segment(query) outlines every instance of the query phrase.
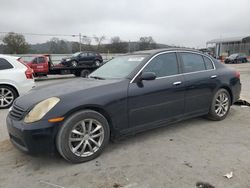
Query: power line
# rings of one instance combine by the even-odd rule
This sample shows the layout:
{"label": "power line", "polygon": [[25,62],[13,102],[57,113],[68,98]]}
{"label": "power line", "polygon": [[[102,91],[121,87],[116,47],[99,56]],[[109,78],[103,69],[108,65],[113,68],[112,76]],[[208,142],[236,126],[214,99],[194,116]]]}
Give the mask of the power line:
{"label": "power line", "polygon": [[[41,36],[68,36],[75,37],[80,35],[78,34],[70,34],[72,35],[68,34],[48,34],[42,33],[44,34],[38,33],[29,33],[17,32],[13,32],[11,33],[26,35]],[[1,34],[7,34],[12,32],[0,31]]]}

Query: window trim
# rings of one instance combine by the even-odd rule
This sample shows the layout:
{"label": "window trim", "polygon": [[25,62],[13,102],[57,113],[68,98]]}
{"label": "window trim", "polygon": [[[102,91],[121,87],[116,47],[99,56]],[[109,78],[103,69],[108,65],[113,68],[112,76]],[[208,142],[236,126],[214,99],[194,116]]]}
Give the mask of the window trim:
{"label": "window trim", "polygon": [[211,70],[213,69],[208,69],[205,59],[206,58],[211,62],[212,62],[212,66],[214,70],[214,68],[213,61],[211,61],[208,57],[204,56],[202,56],[203,60],[204,61],[206,70]]}
{"label": "window trim", "polygon": [[[181,70],[182,71],[178,73],[180,74],[171,75],[169,76],[159,77],[155,79],[161,79],[169,77],[173,77],[183,75],[198,73],[203,72],[211,71],[216,70],[216,68],[213,60],[208,56],[204,54],[197,52],[190,51],[186,50],[176,50],[174,51],[169,51],[161,52],[157,54],[156,54],[147,61],[143,66],[136,74],[132,79],[131,78],[130,84],[133,83],[138,76],[143,70],[152,60],[153,59],[158,56],[163,54],[170,53],[176,53],[178,66],[179,70]],[[198,71],[191,72],[185,73],[183,73],[182,60],[181,56],[180,58],[180,53],[183,53],[181,52],[191,53],[199,55],[201,55],[203,60],[203,56],[204,56],[210,59],[212,63],[213,67],[213,69]],[[205,62],[204,63],[205,65]]]}

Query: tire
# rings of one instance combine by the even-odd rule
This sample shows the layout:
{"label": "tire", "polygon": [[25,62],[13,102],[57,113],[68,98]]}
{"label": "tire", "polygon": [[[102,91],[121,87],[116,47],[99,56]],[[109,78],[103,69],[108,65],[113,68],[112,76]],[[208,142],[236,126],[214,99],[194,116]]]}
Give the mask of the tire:
{"label": "tire", "polygon": [[81,77],[82,77],[86,78],[90,73],[88,70],[82,70],[81,73]]}
{"label": "tire", "polygon": [[68,118],[66,120],[60,129],[57,135],[56,140],[56,146],[58,151],[63,158],[72,163],[80,163],[92,160],[100,155],[109,141],[110,137],[110,131],[108,123],[105,117],[99,113],[95,111],[89,110],[84,110],[76,113],[72,115]]}
{"label": "tire", "polygon": [[101,61],[97,60],[95,60],[94,63],[94,65],[98,66],[97,67],[101,66]]}
{"label": "tire", "polygon": [[78,65],[77,61],[73,61],[70,63],[72,67],[77,67]]}
{"label": "tire", "polygon": [[1,85],[0,86],[0,109],[4,109],[9,108],[11,107],[14,101],[18,96],[18,94],[14,88],[9,86]]}
{"label": "tire", "polygon": [[227,90],[223,89],[219,89],[216,93],[213,98],[212,103],[210,107],[209,114],[206,116],[210,119],[215,121],[219,121],[225,119],[227,115],[229,112],[231,104],[231,99],[230,95]]}

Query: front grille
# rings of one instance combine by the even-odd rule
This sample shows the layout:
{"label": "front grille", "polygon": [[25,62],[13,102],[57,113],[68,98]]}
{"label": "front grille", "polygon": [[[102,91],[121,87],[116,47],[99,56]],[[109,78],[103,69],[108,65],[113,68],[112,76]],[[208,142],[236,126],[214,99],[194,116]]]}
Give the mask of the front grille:
{"label": "front grille", "polygon": [[15,105],[13,105],[11,110],[10,113],[9,112],[11,118],[17,120],[21,120],[23,117],[25,113],[25,112],[22,108]]}

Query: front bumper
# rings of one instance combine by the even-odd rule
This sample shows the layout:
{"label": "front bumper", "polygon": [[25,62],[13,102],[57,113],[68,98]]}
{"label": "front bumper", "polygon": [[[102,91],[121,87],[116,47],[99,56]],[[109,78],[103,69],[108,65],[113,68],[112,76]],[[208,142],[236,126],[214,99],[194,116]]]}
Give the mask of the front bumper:
{"label": "front bumper", "polygon": [[50,123],[46,121],[41,121],[33,123],[28,125],[26,124],[21,120],[22,121],[17,121],[12,119],[8,116],[6,120],[7,126],[8,131],[10,139],[14,146],[15,146],[22,151],[33,154],[42,153],[52,153],[56,150],[55,143],[55,139],[59,128],[58,124],[52,123]]}

